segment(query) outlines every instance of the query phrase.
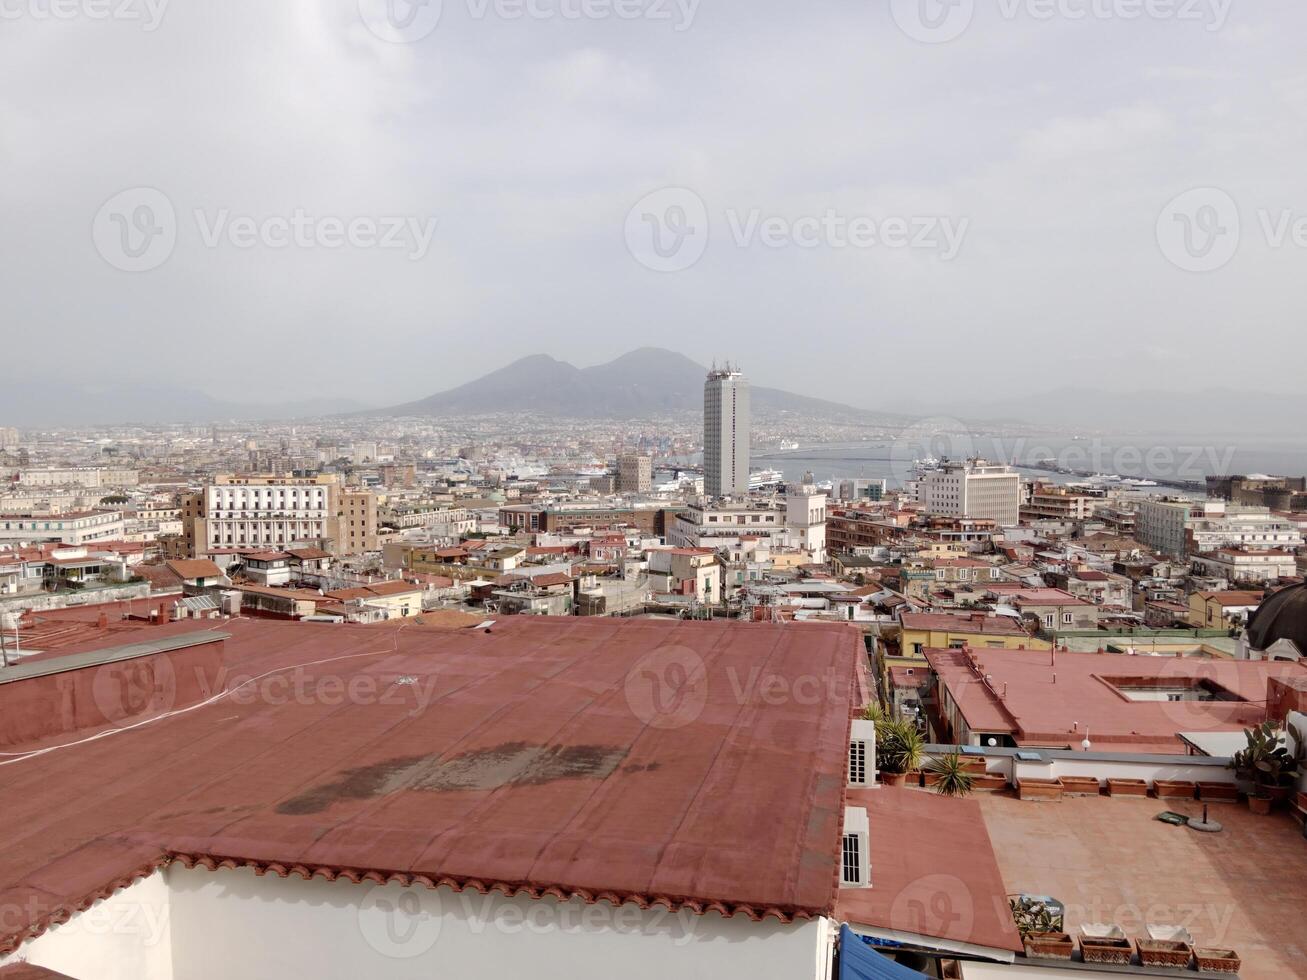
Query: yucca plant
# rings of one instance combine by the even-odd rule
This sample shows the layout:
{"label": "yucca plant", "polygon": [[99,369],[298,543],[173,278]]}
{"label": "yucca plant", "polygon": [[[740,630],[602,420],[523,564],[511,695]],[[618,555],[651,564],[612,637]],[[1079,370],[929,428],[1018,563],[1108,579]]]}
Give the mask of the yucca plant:
{"label": "yucca plant", "polygon": [[865,706],[862,713],[862,720],[877,722],[882,722],[885,718],[884,710],[879,701],[873,701]]}
{"label": "yucca plant", "polygon": [[877,767],[883,773],[900,775],[919,768],[924,750],[924,741],[913,723],[904,721],[883,719],[876,722],[876,745]]}
{"label": "yucca plant", "polygon": [[936,777],[935,788],[939,794],[952,797],[964,797],[972,792],[974,780],[973,773],[969,771],[960,753],[953,752],[932,759],[925,767],[926,772]]}

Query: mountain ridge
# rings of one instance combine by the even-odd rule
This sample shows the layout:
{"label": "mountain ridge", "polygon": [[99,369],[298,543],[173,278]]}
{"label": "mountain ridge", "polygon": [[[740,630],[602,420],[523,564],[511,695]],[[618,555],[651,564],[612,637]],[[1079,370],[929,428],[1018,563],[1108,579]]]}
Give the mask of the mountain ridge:
{"label": "mountain ridge", "polygon": [[[708,369],[682,354],[656,347],[641,347],[597,366],[580,368],[546,354],[529,355],[461,385],[412,402],[356,414],[369,416],[396,417],[450,414],[485,414],[495,411],[527,411],[559,417],[629,419],[701,409],[703,384]],[[769,387],[750,385],[753,409],[763,413],[790,412],[822,416],[863,419],[886,414]]]}

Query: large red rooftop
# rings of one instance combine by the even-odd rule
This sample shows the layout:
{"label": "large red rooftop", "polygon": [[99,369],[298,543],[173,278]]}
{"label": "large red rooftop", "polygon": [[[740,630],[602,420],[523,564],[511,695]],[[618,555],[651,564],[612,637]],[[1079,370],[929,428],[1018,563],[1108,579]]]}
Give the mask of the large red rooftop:
{"label": "large red rooftop", "polygon": [[[510,617],[485,630],[432,630],[413,623],[352,626],[239,619],[218,623],[225,687],[259,679],[213,701],[89,741],[87,729],[49,735],[41,742],[7,746],[0,762],[0,800],[8,830],[0,861],[0,903],[30,911],[29,933],[169,860],[254,867],[261,872],[377,878],[652,904],[789,919],[830,913],[834,907],[849,718],[865,696],[858,631],[844,625],[814,625],[801,631],[770,624]],[[192,622],[142,629],[141,637],[166,639],[205,628]],[[0,684],[0,729],[6,702],[33,680]],[[9,923],[0,952],[21,939]],[[70,683],[64,672],[40,679],[42,683]],[[795,695],[777,698],[776,678]],[[176,690],[187,687],[179,665]]]}
{"label": "large red rooftop", "polygon": [[[1103,751],[1185,752],[1185,747],[1175,736],[1181,732],[1239,731],[1264,720],[1268,677],[1307,675],[1307,667],[1296,663],[1100,653],[933,649],[924,653],[939,680],[939,685],[973,732],[1012,734],[1018,744],[1079,749],[1087,730],[1093,747]],[[1167,691],[1200,690],[1225,700],[1168,700]]]}

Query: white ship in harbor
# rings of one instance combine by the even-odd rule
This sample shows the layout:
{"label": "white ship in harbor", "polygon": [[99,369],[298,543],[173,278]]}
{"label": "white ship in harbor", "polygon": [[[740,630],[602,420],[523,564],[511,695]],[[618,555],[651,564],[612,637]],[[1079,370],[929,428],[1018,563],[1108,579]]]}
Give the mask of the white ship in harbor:
{"label": "white ship in harbor", "polygon": [[771,469],[750,472],[749,487],[750,491],[772,488],[777,486],[784,481],[784,475],[781,470]]}

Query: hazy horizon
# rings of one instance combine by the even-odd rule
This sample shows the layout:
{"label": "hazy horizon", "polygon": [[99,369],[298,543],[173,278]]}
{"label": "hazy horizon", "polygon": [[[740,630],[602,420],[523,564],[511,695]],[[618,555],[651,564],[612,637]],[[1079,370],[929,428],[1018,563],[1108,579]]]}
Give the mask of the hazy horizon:
{"label": "hazy horizon", "polygon": [[1177,3],[1169,15],[1129,16],[1124,2],[938,6],[946,32],[923,35],[914,0],[874,4],[643,0],[584,17],[570,0],[452,0],[409,9],[404,29],[377,23],[377,0],[198,6],[126,0],[102,20],[89,3],[60,18],[36,0],[7,8],[0,43],[0,197],[10,218],[0,230],[6,285],[4,382],[56,372],[71,385],[99,379],[146,385],[162,380],[228,397],[233,389],[266,403],[331,395],[381,407],[457,386],[514,359],[504,352],[548,352],[584,367],[651,343],[703,360],[729,355],[761,383],[874,408],[930,411],[932,391],[966,389],[961,402],[1019,389],[1263,387],[1281,377],[1252,351],[1295,365],[1307,355],[1295,290],[1307,252],[1307,194],[1298,165],[1307,146],[1307,74],[1297,48],[1307,16],[1302,4]]}

